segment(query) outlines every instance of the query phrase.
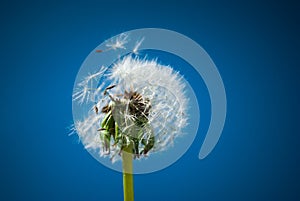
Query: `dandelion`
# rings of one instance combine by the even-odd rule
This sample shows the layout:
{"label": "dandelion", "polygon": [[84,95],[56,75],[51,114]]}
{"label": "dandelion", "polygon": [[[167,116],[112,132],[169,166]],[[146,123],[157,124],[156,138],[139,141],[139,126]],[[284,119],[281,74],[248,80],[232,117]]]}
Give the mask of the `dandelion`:
{"label": "dandelion", "polygon": [[[187,110],[188,100],[185,94],[185,84],[181,75],[169,66],[160,64],[155,60],[140,59],[129,55],[118,61],[110,68],[102,68],[97,72],[88,76],[78,85],[78,89],[73,93],[73,100],[80,103],[85,102],[94,102],[93,106],[89,112],[83,120],[75,122],[75,127],[80,139],[87,149],[95,151],[101,156],[110,158],[112,162],[122,160],[123,167],[124,197],[125,201],[133,200],[133,194],[132,159],[142,160],[143,158],[160,151],[164,151],[173,145],[174,139],[182,134],[182,130],[187,124],[188,117],[186,113]],[[127,37],[123,36],[114,46],[107,46],[111,48],[122,48]],[[108,81],[95,88],[94,82],[104,76]],[[141,42],[136,43],[136,52],[141,43]],[[95,97],[100,97],[96,101]]]}

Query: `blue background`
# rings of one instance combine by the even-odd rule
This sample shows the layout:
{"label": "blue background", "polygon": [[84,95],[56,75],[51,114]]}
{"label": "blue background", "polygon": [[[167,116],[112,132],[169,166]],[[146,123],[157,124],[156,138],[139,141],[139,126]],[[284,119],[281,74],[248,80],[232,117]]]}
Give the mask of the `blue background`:
{"label": "blue background", "polygon": [[155,173],[135,176],[135,200],[207,200],[211,201],[224,200],[300,200],[299,149],[299,71],[299,6],[291,1],[238,2],[224,1],[187,1],[155,1],[83,2],[51,1],[47,2],[21,1],[3,1],[0,8],[1,34],[0,40],[1,48],[0,72],[1,96],[1,125],[0,200],[122,200],[122,175],[106,168],[96,161],[77,141],[76,137],[69,137],[67,128],[72,122],[71,98],[73,86],[78,69],[89,52],[106,39],[125,31],[138,28],[153,27],[170,29],[186,35],[200,44],[210,54],[221,74],[227,91],[228,109],[226,123],[222,137],[213,152],[205,160],[198,160],[197,156],[208,124],[209,109],[204,109],[201,117],[204,124],[200,129],[196,139],[186,154],[169,168]]}

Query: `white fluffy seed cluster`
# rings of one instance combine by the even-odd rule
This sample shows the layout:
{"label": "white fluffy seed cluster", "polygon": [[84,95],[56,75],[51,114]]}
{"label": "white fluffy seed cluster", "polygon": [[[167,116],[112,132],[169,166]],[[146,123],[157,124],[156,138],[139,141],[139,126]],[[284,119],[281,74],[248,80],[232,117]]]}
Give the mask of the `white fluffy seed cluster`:
{"label": "white fluffy seed cluster", "polygon": [[[90,149],[98,152],[100,156],[109,156],[113,162],[121,158],[118,153],[120,152],[120,147],[112,145],[115,143],[111,140],[111,148],[108,153],[104,148],[104,143],[99,133],[100,124],[105,114],[101,113],[101,108],[111,101],[111,97],[103,95],[104,87],[113,84],[117,86],[108,93],[113,97],[120,98],[125,91],[133,90],[137,92],[144,98],[149,100],[151,104],[151,108],[147,118],[155,137],[155,141],[154,146],[149,153],[153,153],[165,150],[172,146],[175,138],[183,133],[182,130],[187,124],[188,117],[186,113],[188,100],[185,94],[186,85],[183,78],[179,73],[175,71],[169,66],[161,65],[155,60],[150,60],[134,58],[129,55],[114,64],[112,68],[108,69],[100,69],[100,71],[88,76],[83,82],[79,84],[78,89],[73,95],[73,100],[80,103],[95,102],[99,111],[98,115],[91,109],[82,121],[75,122],[75,129],[86,149]],[[107,77],[106,81],[94,90],[89,90],[93,84],[93,78],[100,77]],[[124,120],[132,118],[129,114],[124,114]],[[98,96],[98,100],[94,99]]]}

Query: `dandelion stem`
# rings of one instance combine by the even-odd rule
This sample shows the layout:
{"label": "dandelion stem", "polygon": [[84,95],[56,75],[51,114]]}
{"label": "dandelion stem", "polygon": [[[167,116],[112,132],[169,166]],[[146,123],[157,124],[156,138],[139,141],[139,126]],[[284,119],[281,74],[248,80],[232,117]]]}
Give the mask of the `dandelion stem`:
{"label": "dandelion stem", "polygon": [[132,175],[133,169],[133,163],[132,165],[133,159],[132,148],[132,144],[123,149],[122,154],[123,175],[123,185],[124,197],[124,201],[134,201],[134,197],[133,180],[133,173]]}

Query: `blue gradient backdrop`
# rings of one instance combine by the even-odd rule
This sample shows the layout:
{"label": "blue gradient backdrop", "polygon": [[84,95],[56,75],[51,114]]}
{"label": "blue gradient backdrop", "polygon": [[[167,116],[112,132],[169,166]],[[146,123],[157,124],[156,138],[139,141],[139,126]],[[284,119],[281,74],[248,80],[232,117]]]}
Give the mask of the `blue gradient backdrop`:
{"label": "blue gradient backdrop", "polygon": [[[261,200],[300,200],[299,151],[299,63],[299,6],[291,1],[238,2],[224,1],[190,1],[133,1],[129,2],[99,1],[74,2],[60,1],[38,2],[30,1],[2,1],[0,6],[1,38],[0,82],[1,86],[1,125],[0,200],[73,200],[122,200],[122,175],[104,167],[89,155],[77,141],[76,137],[68,137],[66,127],[72,123],[71,95],[76,74],[81,64],[90,51],[104,40],[122,32],[138,28],[153,27],[170,29],[186,35],[200,44],[210,55],[220,71],[226,88],[228,103],[228,111],[226,123],[222,137],[213,152],[205,160],[198,160],[197,156],[209,123],[209,100],[202,98],[201,116],[203,124],[192,146],[184,156],[169,168],[152,174],[135,176],[135,196],[137,201],[164,200],[240,201]],[[203,81],[199,79],[199,84],[203,85]]]}

